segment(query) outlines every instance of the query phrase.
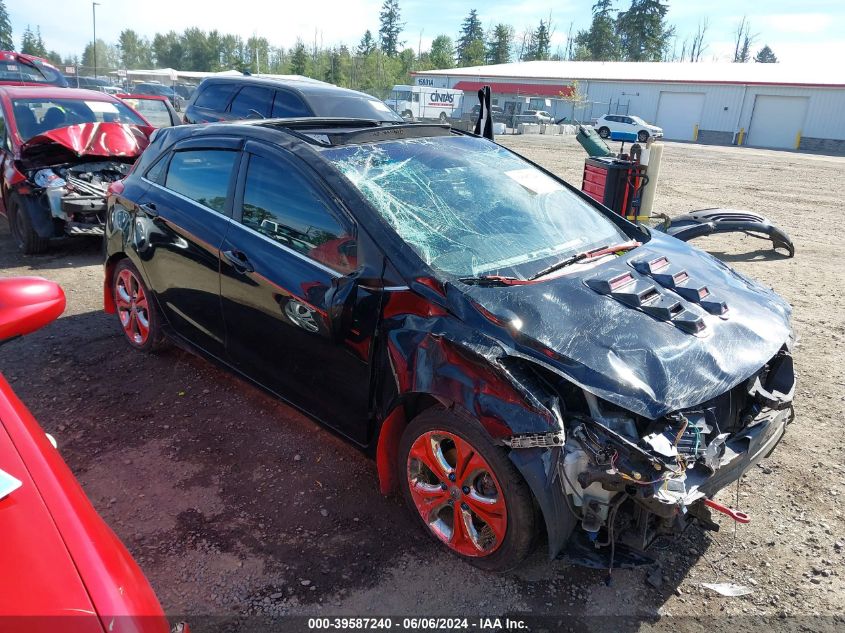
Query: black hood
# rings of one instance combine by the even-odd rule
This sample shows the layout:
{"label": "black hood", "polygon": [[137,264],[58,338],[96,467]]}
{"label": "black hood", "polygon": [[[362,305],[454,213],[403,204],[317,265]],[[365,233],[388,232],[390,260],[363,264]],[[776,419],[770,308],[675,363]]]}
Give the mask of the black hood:
{"label": "black hood", "polygon": [[731,389],[763,367],[791,337],[790,306],[773,291],[741,275],[712,256],[671,237],[655,232],[647,244],[595,267],[526,285],[502,287],[471,287],[463,294],[498,320],[511,324],[512,339],[502,342],[519,354],[530,356],[595,395],[651,420],[670,412],[701,404]]}

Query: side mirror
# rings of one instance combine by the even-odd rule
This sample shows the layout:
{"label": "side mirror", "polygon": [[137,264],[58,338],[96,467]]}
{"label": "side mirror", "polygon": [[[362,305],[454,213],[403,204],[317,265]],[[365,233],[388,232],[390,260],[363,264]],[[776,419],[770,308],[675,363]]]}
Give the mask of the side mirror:
{"label": "side mirror", "polygon": [[64,310],[66,303],[64,292],[58,284],[39,277],[12,277],[0,279],[0,343],[35,331],[59,317]]}
{"label": "side mirror", "polygon": [[351,315],[351,309],[356,297],[357,281],[349,275],[333,279],[331,287],[326,291],[325,302],[327,313],[327,322],[332,340],[340,341],[348,326],[348,320]]}

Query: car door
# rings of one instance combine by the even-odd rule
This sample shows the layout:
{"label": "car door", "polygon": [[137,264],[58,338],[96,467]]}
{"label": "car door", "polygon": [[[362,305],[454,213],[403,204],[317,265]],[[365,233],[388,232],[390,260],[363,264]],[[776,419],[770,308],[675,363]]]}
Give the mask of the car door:
{"label": "car door", "polygon": [[147,190],[135,204],[136,229],[140,237],[137,248],[145,276],[169,325],[176,334],[208,353],[221,358],[225,353],[225,332],[219,297],[220,248],[230,225],[232,197],[240,155],[241,140],[227,137],[202,137],[182,142],[150,167],[143,177],[147,184]]}
{"label": "car door", "polygon": [[[368,433],[369,375],[369,353],[375,322],[358,318],[357,306],[365,305],[368,291],[352,283],[358,262],[355,226],[328,194],[319,180],[295,156],[262,144],[247,143],[235,200],[233,226],[224,240],[221,273],[221,294],[227,333],[227,349],[230,361],[244,374],[359,443],[365,443]],[[355,303],[350,319],[332,319],[328,312],[350,299]],[[354,287],[355,297],[346,295]]]}

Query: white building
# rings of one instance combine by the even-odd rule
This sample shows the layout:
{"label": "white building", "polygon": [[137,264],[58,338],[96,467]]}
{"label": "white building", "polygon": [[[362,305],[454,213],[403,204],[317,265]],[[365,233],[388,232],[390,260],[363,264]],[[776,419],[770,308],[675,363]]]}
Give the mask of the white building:
{"label": "white building", "polygon": [[[587,62],[534,61],[453,69],[415,72],[414,81],[419,85],[464,89],[467,109],[474,101],[473,92],[483,85],[491,85],[494,103],[507,109],[540,109],[550,111],[555,117],[588,122],[603,114],[634,114],[663,128],[667,139],[717,144],[733,144],[845,154],[845,70],[824,65],[792,66],[786,64]],[[572,99],[573,90],[578,98]]]}

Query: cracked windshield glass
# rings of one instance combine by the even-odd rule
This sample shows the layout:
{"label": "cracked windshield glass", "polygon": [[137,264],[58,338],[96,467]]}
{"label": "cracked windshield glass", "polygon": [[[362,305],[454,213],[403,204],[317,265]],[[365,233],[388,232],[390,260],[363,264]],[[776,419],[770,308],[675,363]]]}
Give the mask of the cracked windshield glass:
{"label": "cracked windshield glass", "polygon": [[323,151],[406,242],[432,267],[459,276],[505,274],[526,278],[559,259],[595,247],[626,240],[627,236],[612,222],[553,179],[523,160],[487,140],[469,137],[438,137],[384,142],[367,145],[332,148]]}

